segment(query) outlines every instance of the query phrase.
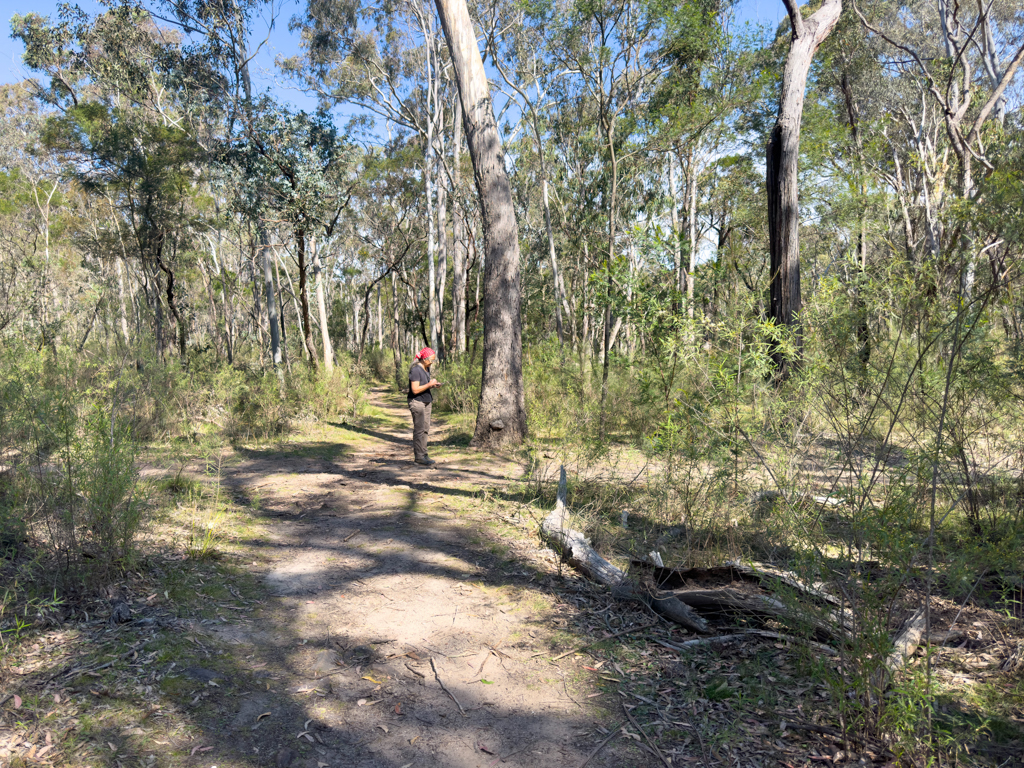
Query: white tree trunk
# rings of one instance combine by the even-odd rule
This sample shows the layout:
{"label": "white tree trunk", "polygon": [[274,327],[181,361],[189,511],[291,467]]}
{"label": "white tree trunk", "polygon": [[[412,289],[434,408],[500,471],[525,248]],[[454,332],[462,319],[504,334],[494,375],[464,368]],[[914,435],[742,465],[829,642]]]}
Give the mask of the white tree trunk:
{"label": "white tree trunk", "polygon": [[316,298],[320,323],[323,347],[324,365],[328,378],[332,375],[334,368],[334,354],[328,328],[328,320],[324,290],[324,276],[316,237],[311,235],[309,239],[309,246],[311,253],[314,272]]}
{"label": "white tree trunk", "polygon": [[463,212],[460,202],[461,161],[463,137],[462,128],[462,112],[461,101],[457,99],[455,107],[453,151],[453,310],[451,344],[457,354],[462,355],[467,351],[466,328],[466,309],[467,259],[468,245],[466,241],[466,230]]}

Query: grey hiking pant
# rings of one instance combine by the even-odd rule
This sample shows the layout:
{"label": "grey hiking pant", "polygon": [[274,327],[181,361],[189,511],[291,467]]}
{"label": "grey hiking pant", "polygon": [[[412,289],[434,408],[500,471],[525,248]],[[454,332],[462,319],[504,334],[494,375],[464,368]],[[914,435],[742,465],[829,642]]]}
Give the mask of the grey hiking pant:
{"label": "grey hiking pant", "polygon": [[425,404],[416,400],[409,400],[409,407],[413,421],[413,438],[414,458],[419,459],[427,458],[428,434],[430,429],[432,404]]}

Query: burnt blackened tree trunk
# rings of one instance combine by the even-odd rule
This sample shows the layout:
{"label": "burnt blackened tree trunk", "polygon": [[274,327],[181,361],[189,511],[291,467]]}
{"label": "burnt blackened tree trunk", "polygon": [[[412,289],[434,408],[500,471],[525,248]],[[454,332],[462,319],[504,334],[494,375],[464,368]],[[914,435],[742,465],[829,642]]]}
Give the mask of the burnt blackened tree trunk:
{"label": "burnt blackened tree trunk", "polygon": [[[795,0],[783,0],[791,21],[791,45],[784,68],[778,118],[767,145],[766,179],[770,249],[770,318],[778,325],[794,328],[799,346],[798,316],[801,308],[799,256],[798,163],[802,110],[808,73],[814,53],[838,22],[842,8],[842,0],[828,0],[807,19],[803,18]],[[780,375],[785,377],[790,361],[780,349],[774,356]]]}
{"label": "burnt blackened tree trunk", "polygon": [[435,0],[456,73],[466,135],[482,210],[485,252],[484,293],[484,348],[481,398],[472,445],[489,448],[520,443],[526,435],[527,425],[522,365],[520,261],[518,231],[510,185],[484,67],[465,0]]}

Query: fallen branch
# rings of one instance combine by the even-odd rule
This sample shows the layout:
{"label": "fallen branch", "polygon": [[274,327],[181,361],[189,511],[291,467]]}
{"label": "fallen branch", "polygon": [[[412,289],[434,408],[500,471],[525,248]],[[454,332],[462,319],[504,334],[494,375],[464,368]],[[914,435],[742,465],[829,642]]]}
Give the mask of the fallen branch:
{"label": "fallen branch", "polygon": [[566,523],[566,475],[563,465],[560,469],[559,489],[555,508],[541,523],[541,535],[566,561],[590,579],[611,588],[613,595],[622,599],[637,599],[647,603],[660,614],[692,631],[706,634],[709,630],[706,622],[672,594],[661,590],[648,594],[638,591],[628,580],[625,573],[600,556],[593,548],[583,534],[568,527]]}
{"label": "fallen branch", "polygon": [[840,628],[832,625],[815,615],[800,610],[796,610],[774,597],[761,594],[750,594],[729,588],[717,589],[693,589],[673,590],[669,593],[673,595],[680,601],[693,608],[727,609],[752,614],[769,616],[792,622],[801,622],[809,624],[820,639],[833,640],[844,640],[846,633]]}
{"label": "fallen branch", "polygon": [[440,677],[432,657],[431,656],[430,663],[436,679],[442,689],[456,704],[463,717],[468,717],[468,716],[461,704],[452,692],[444,684]]}
{"label": "fallen branch", "polygon": [[671,764],[665,757],[657,746],[649,737],[633,717],[630,710],[626,705],[625,702],[621,702],[622,707],[628,719],[644,738],[650,746],[654,753],[662,762],[668,768],[672,768]]}
{"label": "fallen branch", "polygon": [[[893,642],[893,647],[886,659],[884,668],[877,671],[873,677],[874,689],[880,695],[886,688],[893,674],[905,665],[915,652],[920,644],[926,630],[926,612],[923,605],[906,621],[902,630]],[[870,703],[874,703],[872,695]]]}
{"label": "fallen branch", "polygon": [[903,630],[894,641],[893,648],[886,661],[886,667],[891,674],[906,664],[909,658],[912,657],[920,643],[926,627],[926,610],[922,606],[905,624]]}
{"label": "fallen branch", "polygon": [[763,563],[744,563],[738,560],[733,560],[726,563],[741,573],[762,583],[769,580],[774,580],[782,583],[798,591],[841,608],[843,604],[840,599],[825,590],[821,584],[808,584],[800,579],[798,575],[790,571],[781,570]]}

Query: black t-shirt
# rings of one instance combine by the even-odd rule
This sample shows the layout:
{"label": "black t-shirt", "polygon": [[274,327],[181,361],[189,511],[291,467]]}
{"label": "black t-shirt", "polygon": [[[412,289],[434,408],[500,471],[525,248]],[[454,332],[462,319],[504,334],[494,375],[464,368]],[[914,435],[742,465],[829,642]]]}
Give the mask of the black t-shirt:
{"label": "black t-shirt", "polygon": [[[429,383],[431,379],[430,375],[421,364],[417,363],[410,368],[409,377],[410,382],[414,381],[421,385],[425,385]],[[432,390],[429,389],[422,392],[418,395],[414,395],[410,384],[408,395],[408,401],[416,400],[424,404],[428,404],[432,403]]]}

